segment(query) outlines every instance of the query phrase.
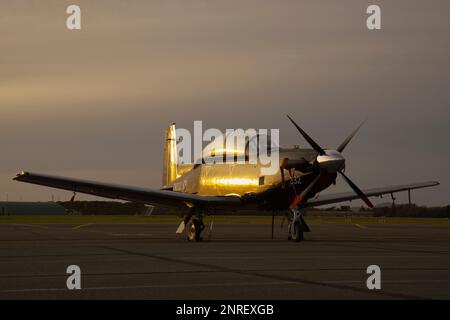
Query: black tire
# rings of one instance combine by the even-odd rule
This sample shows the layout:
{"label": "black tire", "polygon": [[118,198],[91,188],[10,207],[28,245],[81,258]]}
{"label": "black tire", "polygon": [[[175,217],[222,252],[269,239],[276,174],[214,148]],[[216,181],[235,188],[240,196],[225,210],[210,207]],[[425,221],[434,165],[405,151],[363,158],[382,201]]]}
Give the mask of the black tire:
{"label": "black tire", "polygon": [[292,241],[297,242],[299,242],[303,240],[304,239],[302,227],[301,228],[301,223],[297,221],[298,222],[294,222],[291,227],[292,228],[291,231],[290,236]]}
{"label": "black tire", "polygon": [[197,231],[194,223],[192,222],[190,222],[189,225],[187,239],[189,241],[196,241],[196,237]]}
{"label": "black tire", "polygon": [[289,224],[288,229],[288,241],[291,241],[292,239],[291,232],[292,224]]}
{"label": "black tire", "polygon": [[193,219],[189,226],[188,236],[187,237],[189,241],[202,241],[202,239],[201,234],[204,228],[205,228],[203,223],[202,220],[198,219]]}

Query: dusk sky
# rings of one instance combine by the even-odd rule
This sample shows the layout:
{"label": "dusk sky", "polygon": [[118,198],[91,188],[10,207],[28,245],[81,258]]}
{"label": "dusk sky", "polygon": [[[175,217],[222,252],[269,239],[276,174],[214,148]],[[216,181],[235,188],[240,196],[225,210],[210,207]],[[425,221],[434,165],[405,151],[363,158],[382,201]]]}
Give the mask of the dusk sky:
{"label": "dusk sky", "polygon": [[[164,130],[172,122],[191,130],[194,120],[203,120],[204,128],[280,128],[281,146],[309,147],[285,116],[289,114],[321,145],[335,149],[362,120],[368,120],[344,152],[347,162],[346,172],[362,189],[431,180],[440,181],[440,186],[413,192],[413,201],[427,205],[449,205],[450,165],[450,4],[449,0],[393,1],[257,1],[203,1],[35,0],[4,0],[0,4],[0,200],[25,201],[67,200],[72,196],[70,192],[16,182],[10,179],[22,170],[153,188],[161,187]],[[382,30],[370,31],[366,28],[366,7],[371,4],[379,5],[382,11]],[[66,6],[77,3],[81,8],[82,30],[66,29]],[[338,184],[328,189],[326,193],[352,191],[338,178]],[[406,195],[398,195],[400,202],[406,201]],[[93,199],[80,194],[77,199]],[[351,205],[361,205],[359,199]]]}

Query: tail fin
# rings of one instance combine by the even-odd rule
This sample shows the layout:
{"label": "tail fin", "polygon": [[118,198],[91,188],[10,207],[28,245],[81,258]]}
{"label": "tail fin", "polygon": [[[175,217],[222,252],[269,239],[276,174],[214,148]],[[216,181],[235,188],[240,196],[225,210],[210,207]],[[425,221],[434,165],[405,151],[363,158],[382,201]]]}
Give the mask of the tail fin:
{"label": "tail fin", "polygon": [[176,135],[175,123],[174,123],[168,127],[165,134],[164,149],[164,153],[163,176],[163,182],[162,180],[163,187],[170,185],[171,182],[176,179],[177,175],[177,165],[178,159]]}

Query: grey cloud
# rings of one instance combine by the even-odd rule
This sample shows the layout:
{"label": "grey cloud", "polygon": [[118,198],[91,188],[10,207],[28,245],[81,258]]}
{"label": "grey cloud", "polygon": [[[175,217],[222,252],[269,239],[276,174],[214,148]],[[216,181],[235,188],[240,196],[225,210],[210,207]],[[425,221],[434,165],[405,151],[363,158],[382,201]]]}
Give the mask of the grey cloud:
{"label": "grey cloud", "polygon": [[[258,127],[281,128],[282,145],[305,144],[285,118],[286,113],[291,114],[322,144],[334,147],[364,118],[370,119],[346,151],[349,172],[362,188],[437,178],[443,183],[438,189],[417,192],[416,200],[421,204],[448,204],[447,193],[450,181],[449,152],[447,145],[450,96],[450,40],[448,33],[450,22],[444,15],[450,8],[448,1],[378,1],[382,8],[383,30],[369,33],[365,28],[365,3],[360,1],[145,1],[76,1],[82,6],[83,28],[79,33],[65,30],[65,8],[71,1],[5,1],[0,4],[2,51],[0,58],[0,144],[2,152],[0,171],[0,194],[9,193],[11,198],[46,199],[50,193],[63,195],[67,193],[11,182],[11,178],[20,168],[144,186],[159,187],[162,162],[162,135],[166,125],[175,120],[179,126],[190,128],[194,120],[204,120],[206,126],[219,128]],[[332,191],[346,190],[345,184],[338,184]]]}

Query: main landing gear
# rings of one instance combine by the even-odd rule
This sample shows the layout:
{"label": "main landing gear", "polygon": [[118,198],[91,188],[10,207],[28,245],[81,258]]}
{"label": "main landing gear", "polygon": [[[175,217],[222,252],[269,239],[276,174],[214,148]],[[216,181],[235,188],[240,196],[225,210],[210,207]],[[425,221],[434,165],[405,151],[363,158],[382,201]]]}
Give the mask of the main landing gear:
{"label": "main landing gear", "polygon": [[197,212],[193,209],[184,216],[184,217],[177,229],[176,234],[182,235],[183,233],[188,241],[201,241],[202,239],[201,234],[205,227],[203,220],[203,215],[199,212]]}
{"label": "main landing gear", "polygon": [[202,216],[198,216],[193,218],[189,224],[188,232],[187,236],[187,240],[192,241],[201,241],[202,239],[201,234],[205,227]]}
{"label": "main landing gear", "polygon": [[288,228],[288,240],[291,240],[295,242],[299,242],[304,240],[304,232],[310,232],[310,230],[304,219],[303,219],[301,210],[300,210],[296,208],[291,210],[288,216],[289,223]]}

